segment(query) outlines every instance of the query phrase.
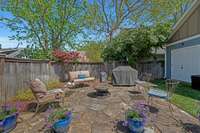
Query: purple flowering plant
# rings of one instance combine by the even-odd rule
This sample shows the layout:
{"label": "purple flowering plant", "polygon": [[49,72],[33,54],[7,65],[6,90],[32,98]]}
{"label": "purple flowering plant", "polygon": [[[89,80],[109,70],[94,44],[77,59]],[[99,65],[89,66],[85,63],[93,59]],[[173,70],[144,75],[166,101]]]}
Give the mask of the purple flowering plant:
{"label": "purple flowering plant", "polygon": [[0,122],[6,118],[8,116],[14,113],[18,113],[16,108],[9,105],[3,105],[5,106],[1,106],[0,109]]}
{"label": "purple flowering plant", "polygon": [[47,110],[45,116],[46,127],[48,128],[52,128],[53,124],[59,120],[65,119],[72,116],[72,112],[65,108],[60,108],[55,110],[49,109]]}
{"label": "purple flowering plant", "polygon": [[122,125],[127,127],[128,125],[128,121],[126,120],[130,119],[136,119],[140,120],[138,119],[142,120],[142,121],[145,126],[146,122],[147,122],[149,109],[148,106],[147,107],[144,101],[140,101],[136,103],[136,105],[135,103],[133,107],[126,112],[126,119],[123,123],[124,124]]}

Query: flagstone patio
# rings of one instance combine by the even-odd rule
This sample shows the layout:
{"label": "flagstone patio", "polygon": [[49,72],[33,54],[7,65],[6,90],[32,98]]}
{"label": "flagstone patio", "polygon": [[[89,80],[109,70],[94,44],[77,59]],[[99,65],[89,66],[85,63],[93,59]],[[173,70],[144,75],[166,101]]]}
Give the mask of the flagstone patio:
{"label": "flagstone patio", "polygon": [[[108,84],[106,85],[109,89],[110,95],[106,96],[100,97],[93,95],[95,91],[93,88],[87,87],[69,90],[71,95],[68,95],[65,99],[65,106],[69,107],[74,113],[74,117],[71,125],[68,132],[71,133],[126,133],[130,132],[123,126],[123,120],[125,120],[125,111],[136,103],[140,101],[144,101],[144,97],[142,95],[138,94],[138,90],[134,87],[114,87]],[[153,105],[148,107],[150,110],[148,122],[146,126],[146,133],[181,133],[185,132],[192,133],[200,133],[200,127],[199,123],[197,119],[191,116],[174,106],[174,114],[176,119],[182,121],[181,124],[172,118],[170,113],[166,102],[159,99],[154,99]],[[24,119],[20,121],[17,126],[12,132],[15,133],[29,133],[44,132],[43,126],[45,125],[44,118],[45,113],[41,113],[32,119],[31,117],[34,113],[24,113],[20,116]]]}

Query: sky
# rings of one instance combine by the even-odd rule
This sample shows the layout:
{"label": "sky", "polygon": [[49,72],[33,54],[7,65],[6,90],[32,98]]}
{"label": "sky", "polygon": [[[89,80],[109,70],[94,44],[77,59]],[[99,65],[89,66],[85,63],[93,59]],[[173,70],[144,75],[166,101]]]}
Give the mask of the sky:
{"label": "sky", "polygon": [[[14,33],[10,30],[9,29],[6,25],[1,22],[0,23],[0,43],[3,49],[4,48],[16,48],[17,46],[20,42],[16,40],[10,40],[9,36],[12,36]],[[6,12],[0,11],[0,19],[3,15],[3,17],[12,17],[12,14],[8,12]],[[18,47],[26,47],[27,45],[28,44],[24,43],[23,44]],[[91,2],[94,0],[89,0],[89,2]]]}
{"label": "sky", "polygon": [[[1,22],[0,23],[0,43],[3,49],[4,48],[16,48],[20,42],[16,40],[12,40],[8,37],[11,36],[15,33],[9,29],[6,25]],[[12,17],[12,14],[7,12],[4,12],[0,11],[0,17],[8,17],[8,18]],[[27,45],[24,41],[22,45],[19,45],[19,47],[26,47]],[[90,36],[92,41],[94,38],[95,40],[100,39],[95,37],[97,36]],[[84,37],[80,36],[79,35],[79,39],[76,41],[84,40]]]}
{"label": "sky", "polygon": [[[4,48],[13,48],[17,47],[17,46],[20,42],[16,40],[10,40],[9,36],[12,36],[14,34],[13,31],[9,30],[9,29],[6,25],[1,22],[0,23],[0,43],[3,49]],[[12,14],[7,12],[0,11],[0,19],[3,15],[3,17],[12,17]],[[24,43],[23,44],[18,47],[26,47],[27,45],[28,44]],[[89,2],[91,2],[94,0],[89,0]]]}
{"label": "sky", "polygon": [[[14,32],[9,29],[6,25],[1,22],[0,23],[0,43],[3,49],[4,48],[16,48],[20,42],[16,40],[12,40],[8,37],[14,35]],[[0,11],[0,17],[8,17],[8,18],[12,17],[12,14],[11,13],[5,12]],[[24,41],[23,44],[19,45],[19,47],[26,47],[27,45]],[[84,37],[79,36],[79,39],[76,41],[80,41],[81,39],[84,40]],[[92,39],[96,39],[97,41],[97,38],[94,38],[97,36],[91,36]]]}
{"label": "sky", "polygon": [[[1,22],[0,23],[0,43],[2,46],[2,48],[13,48],[17,47],[17,46],[19,42],[16,40],[10,40],[9,36],[12,36],[14,33],[8,29],[6,25]],[[12,15],[10,13],[6,12],[4,12],[0,11],[0,17],[12,17]],[[27,45],[23,44],[25,45],[21,45],[20,47],[24,47]]]}

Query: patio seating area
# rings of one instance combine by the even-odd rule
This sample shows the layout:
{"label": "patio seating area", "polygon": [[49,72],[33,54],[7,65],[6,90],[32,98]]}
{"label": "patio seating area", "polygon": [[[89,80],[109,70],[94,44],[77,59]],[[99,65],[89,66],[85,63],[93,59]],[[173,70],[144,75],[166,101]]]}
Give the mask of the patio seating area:
{"label": "patio seating area", "polygon": [[[173,105],[174,116],[179,122],[172,118],[168,107],[168,103],[164,100],[153,98],[154,102],[150,106],[146,104],[145,97],[139,88],[135,86],[129,87],[121,87],[113,86],[109,83],[101,83],[97,86],[103,86],[109,93],[109,95],[100,95],[96,96],[97,90],[92,87],[85,87],[73,89],[64,88],[66,95],[64,101],[64,106],[72,110],[73,114],[73,119],[68,131],[70,133],[128,133],[129,131],[125,127],[123,122],[125,119],[125,112],[130,108],[134,106],[139,102],[148,106],[149,110],[147,123],[145,127],[145,133],[181,133],[185,132],[192,133],[200,133],[200,128],[199,121],[195,118],[186,113]],[[44,132],[45,116],[45,112],[41,112],[32,119],[33,112],[26,112],[19,115],[23,119],[18,121],[17,127],[11,133],[15,133],[30,132],[28,133]]]}
{"label": "patio seating area", "polygon": [[0,5],[0,115],[0,133],[200,133],[200,25],[200,0],[50,0],[46,1],[42,0],[1,0]]}

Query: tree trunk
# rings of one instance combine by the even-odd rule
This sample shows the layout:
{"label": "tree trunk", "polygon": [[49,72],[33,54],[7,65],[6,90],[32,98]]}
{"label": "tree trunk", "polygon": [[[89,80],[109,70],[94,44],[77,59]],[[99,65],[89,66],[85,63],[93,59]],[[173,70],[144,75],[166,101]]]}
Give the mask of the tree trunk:
{"label": "tree trunk", "polygon": [[112,30],[109,34],[109,42],[113,41],[112,40],[113,33]]}

